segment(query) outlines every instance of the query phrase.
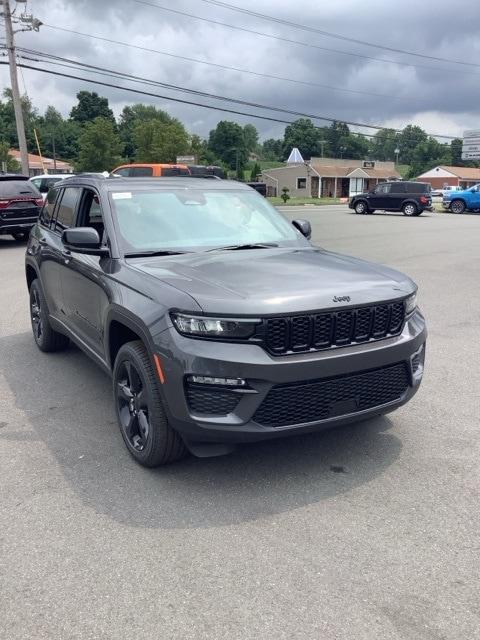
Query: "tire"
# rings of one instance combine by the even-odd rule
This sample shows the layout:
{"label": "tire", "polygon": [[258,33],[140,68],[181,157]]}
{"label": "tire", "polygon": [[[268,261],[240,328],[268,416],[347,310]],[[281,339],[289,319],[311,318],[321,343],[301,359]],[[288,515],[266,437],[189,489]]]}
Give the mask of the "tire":
{"label": "tire", "polygon": [[159,383],[150,357],[141,341],[135,341],[124,344],[116,356],[113,372],[113,392],[116,414],[122,436],[130,454],[138,463],[146,467],[155,467],[176,461],[185,456],[187,450],[179,434],[170,427],[159,391]]}
{"label": "tire", "polygon": [[402,206],[402,210],[403,214],[410,217],[419,215],[420,214],[419,210],[417,206],[414,202],[407,202]]}
{"label": "tire", "polygon": [[466,206],[464,202],[465,201],[460,200],[456,199],[458,200],[453,200],[450,205],[450,211],[452,211],[452,213],[458,214],[462,214],[466,210]]}
{"label": "tire", "polygon": [[13,238],[18,242],[23,242],[27,240],[28,236],[28,234],[24,232],[18,232],[12,234]]}
{"label": "tire", "polygon": [[53,330],[49,320],[49,315],[46,300],[41,287],[39,280],[35,278],[30,287],[30,314],[33,334],[35,342],[39,349],[44,352],[53,352],[65,349],[69,343],[69,338],[66,336]]}
{"label": "tire", "polygon": [[359,200],[355,205],[354,209],[356,214],[362,215],[364,214],[368,214],[369,212],[368,207],[365,201]]}

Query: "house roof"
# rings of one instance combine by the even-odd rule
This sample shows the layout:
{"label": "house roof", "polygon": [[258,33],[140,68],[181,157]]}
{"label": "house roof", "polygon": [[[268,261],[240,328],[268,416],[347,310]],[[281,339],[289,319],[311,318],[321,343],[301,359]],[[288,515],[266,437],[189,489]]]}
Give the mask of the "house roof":
{"label": "house roof", "polygon": [[[29,167],[32,169],[42,169],[42,160],[46,170],[54,168],[54,160],[48,157],[43,156],[43,158],[37,155],[28,153],[28,159]],[[72,166],[68,163],[62,160],[56,159],[56,170],[72,170]],[[16,149],[10,149],[9,155],[19,162],[21,161],[20,155],[20,151]]]}
{"label": "house roof", "polygon": [[345,166],[330,166],[313,164],[312,167],[321,177],[327,177],[336,178],[347,177],[351,174],[361,171],[365,175],[371,178],[383,179],[387,179],[392,177],[401,178],[401,176],[395,169],[381,168],[369,168]]}
{"label": "house roof", "polygon": [[480,183],[480,168],[462,167],[453,166],[449,166],[441,165],[440,168],[451,173],[461,179],[479,181]]}

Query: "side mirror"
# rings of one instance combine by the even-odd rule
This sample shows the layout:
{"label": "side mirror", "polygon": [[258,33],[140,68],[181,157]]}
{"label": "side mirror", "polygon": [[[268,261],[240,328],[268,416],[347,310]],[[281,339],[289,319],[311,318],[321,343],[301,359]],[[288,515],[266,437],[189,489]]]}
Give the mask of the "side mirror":
{"label": "side mirror", "polygon": [[108,249],[105,247],[101,247],[100,237],[96,229],[92,227],[77,227],[64,230],[62,234],[62,241],[66,248],[84,254],[104,256],[108,254]]}
{"label": "side mirror", "polygon": [[307,220],[299,219],[295,219],[297,220],[292,221],[293,226],[300,231],[300,232],[303,236],[309,240],[311,239],[311,233],[312,235],[311,227],[311,223]]}

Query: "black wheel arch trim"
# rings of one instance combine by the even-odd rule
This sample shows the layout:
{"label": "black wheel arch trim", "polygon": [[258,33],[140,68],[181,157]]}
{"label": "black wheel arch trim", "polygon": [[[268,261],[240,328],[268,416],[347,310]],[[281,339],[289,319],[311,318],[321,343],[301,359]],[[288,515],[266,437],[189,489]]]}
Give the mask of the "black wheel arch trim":
{"label": "black wheel arch trim", "polygon": [[29,291],[30,287],[28,280],[28,274],[27,272],[28,268],[32,268],[35,272],[36,276],[36,279],[38,279],[43,289],[43,285],[39,269],[37,264],[35,260],[31,258],[27,255],[26,259],[25,260],[25,276],[28,289]]}
{"label": "black wheel arch trim", "polygon": [[139,322],[138,316],[136,316],[123,307],[111,306],[107,314],[105,329],[104,344],[106,360],[112,372],[114,365],[110,353],[110,333],[113,322],[117,322],[123,325],[139,336],[150,356],[153,357],[155,350],[155,346],[147,328],[143,323]]}

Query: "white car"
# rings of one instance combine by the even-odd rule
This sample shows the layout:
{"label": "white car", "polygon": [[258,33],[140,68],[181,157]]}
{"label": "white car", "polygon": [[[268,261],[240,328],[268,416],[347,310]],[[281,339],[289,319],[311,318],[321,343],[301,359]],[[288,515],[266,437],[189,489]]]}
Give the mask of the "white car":
{"label": "white car", "polygon": [[431,192],[431,196],[434,197],[438,196],[442,198],[444,194],[450,193],[454,191],[461,191],[463,187],[457,186],[446,186],[442,188],[432,189]]}
{"label": "white car", "polygon": [[30,180],[40,192],[45,201],[49,188],[61,180],[71,175],[72,174],[43,174],[32,177]]}

